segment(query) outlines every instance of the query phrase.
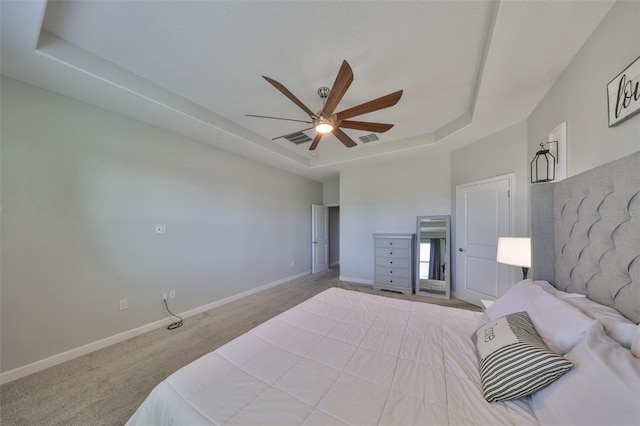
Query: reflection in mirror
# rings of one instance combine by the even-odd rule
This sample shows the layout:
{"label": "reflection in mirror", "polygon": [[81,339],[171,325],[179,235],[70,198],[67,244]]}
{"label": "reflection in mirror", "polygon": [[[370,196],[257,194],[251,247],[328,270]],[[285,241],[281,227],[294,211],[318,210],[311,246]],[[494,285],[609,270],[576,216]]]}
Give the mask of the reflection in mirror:
{"label": "reflection in mirror", "polygon": [[450,298],[450,277],[449,256],[450,234],[450,216],[418,216],[417,221],[417,232],[416,277],[415,290],[417,294],[433,297]]}

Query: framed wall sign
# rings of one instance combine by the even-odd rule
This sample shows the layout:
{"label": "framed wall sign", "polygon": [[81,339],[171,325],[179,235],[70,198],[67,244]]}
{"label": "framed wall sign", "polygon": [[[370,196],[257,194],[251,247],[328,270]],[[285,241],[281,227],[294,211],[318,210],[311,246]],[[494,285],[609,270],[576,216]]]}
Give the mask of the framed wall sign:
{"label": "framed wall sign", "polygon": [[630,118],[634,115],[640,112],[640,57],[639,57],[626,68],[607,85],[608,105],[608,123],[609,127],[613,127]]}

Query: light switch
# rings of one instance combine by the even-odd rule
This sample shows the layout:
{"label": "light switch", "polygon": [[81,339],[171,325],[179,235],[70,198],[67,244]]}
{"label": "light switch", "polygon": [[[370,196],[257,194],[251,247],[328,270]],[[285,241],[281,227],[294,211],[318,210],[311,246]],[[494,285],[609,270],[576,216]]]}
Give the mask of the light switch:
{"label": "light switch", "polygon": [[155,233],[158,234],[166,234],[166,224],[159,224],[155,225]]}

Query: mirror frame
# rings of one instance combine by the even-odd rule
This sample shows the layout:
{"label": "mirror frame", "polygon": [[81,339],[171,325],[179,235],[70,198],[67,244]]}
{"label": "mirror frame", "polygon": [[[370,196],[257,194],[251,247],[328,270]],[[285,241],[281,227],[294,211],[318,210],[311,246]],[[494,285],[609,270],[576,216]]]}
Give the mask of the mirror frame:
{"label": "mirror frame", "polygon": [[[415,271],[414,290],[415,294],[425,296],[436,298],[451,299],[451,269],[450,265],[451,255],[451,244],[450,215],[436,215],[434,216],[417,216],[416,225]],[[444,221],[446,225],[445,246],[445,278],[446,286],[444,295],[420,290],[420,235],[421,227],[420,225],[422,220],[437,221]]]}

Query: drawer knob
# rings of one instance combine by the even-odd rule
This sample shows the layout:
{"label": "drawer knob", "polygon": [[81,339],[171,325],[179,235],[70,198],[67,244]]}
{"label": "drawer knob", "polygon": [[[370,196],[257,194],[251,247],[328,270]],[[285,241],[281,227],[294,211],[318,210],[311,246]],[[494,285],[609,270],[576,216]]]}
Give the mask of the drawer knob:
{"label": "drawer knob", "polygon": [[390,264],[393,264],[393,261],[390,261]]}
{"label": "drawer knob", "polygon": [[392,274],[393,272],[391,269],[390,273]]}
{"label": "drawer knob", "polygon": [[390,252],[391,256],[393,253],[394,252]]}

